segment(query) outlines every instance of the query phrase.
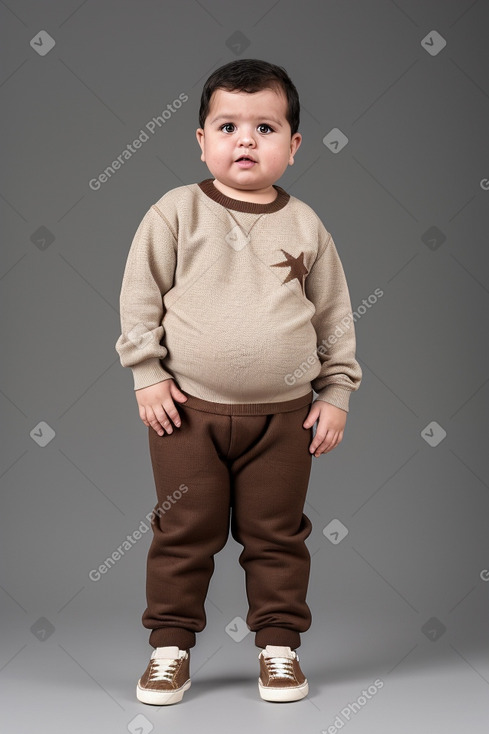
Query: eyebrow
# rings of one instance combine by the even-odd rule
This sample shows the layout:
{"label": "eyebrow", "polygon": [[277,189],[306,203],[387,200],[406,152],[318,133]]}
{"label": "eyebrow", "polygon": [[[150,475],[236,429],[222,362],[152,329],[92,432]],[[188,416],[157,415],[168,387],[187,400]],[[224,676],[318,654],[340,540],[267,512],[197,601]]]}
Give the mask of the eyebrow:
{"label": "eyebrow", "polygon": [[[228,121],[234,119],[240,119],[240,115],[225,114],[221,114],[211,120],[210,124],[213,124],[221,120],[226,120]],[[278,126],[282,127],[282,122],[281,122],[273,116],[266,115],[256,118],[256,120],[267,120],[272,122]]]}

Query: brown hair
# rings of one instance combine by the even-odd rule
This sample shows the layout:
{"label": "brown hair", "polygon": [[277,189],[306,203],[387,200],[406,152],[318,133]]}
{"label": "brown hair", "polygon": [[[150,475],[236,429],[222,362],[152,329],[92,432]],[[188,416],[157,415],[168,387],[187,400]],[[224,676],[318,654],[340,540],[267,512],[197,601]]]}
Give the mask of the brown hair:
{"label": "brown hair", "polygon": [[199,113],[199,125],[203,128],[208,114],[212,95],[217,89],[223,89],[229,91],[243,91],[249,93],[254,93],[269,88],[283,90],[287,101],[287,108],[286,117],[291,129],[291,135],[298,131],[300,120],[300,104],[297,90],[284,68],[259,59],[242,59],[233,61],[222,66],[212,73],[205,83],[202,92]]}

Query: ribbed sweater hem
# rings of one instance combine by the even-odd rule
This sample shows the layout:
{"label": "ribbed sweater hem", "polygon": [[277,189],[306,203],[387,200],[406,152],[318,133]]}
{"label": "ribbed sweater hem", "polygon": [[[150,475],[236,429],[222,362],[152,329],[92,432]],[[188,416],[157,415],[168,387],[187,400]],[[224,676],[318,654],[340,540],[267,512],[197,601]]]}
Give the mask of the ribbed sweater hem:
{"label": "ribbed sweater hem", "polygon": [[235,404],[207,401],[182,391],[187,397],[187,401],[179,403],[179,406],[183,406],[200,411],[224,415],[258,415],[273,414],[285,412],[291,412],[311,404],[313,400],[313,392],[311,389],[308,393],[301,397],[286,401],[263,403]]}

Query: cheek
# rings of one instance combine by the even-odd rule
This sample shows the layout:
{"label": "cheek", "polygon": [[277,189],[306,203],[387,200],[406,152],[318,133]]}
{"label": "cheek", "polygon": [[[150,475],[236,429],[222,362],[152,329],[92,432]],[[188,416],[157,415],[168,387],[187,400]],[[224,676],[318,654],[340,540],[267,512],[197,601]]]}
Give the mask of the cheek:
{"label": "cheek", "polygon": [[277,149],[270,153],[269,158],[270,165],[274,166],[278,166],[282,165],[284,161],[288,160],[289,154],[288,149]]}
{"label": "cheek", "polygon": [[207,155],[217,162],[220,162],[224,156],[229,156],[229,149],[230,147],[228,141],[220,139],[222,140],[213,142],[208,151],[207,150]]}

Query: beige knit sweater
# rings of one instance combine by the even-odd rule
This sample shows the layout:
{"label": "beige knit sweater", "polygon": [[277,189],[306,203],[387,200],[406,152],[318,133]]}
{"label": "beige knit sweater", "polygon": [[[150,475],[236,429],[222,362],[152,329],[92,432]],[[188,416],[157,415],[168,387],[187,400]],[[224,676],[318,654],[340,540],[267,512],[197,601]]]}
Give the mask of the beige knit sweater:
{"label": "beige knit sweater", "polygon": [[356,340],[349,293],[342,265],[332,238],[313,209],[276,185],[277,197],[271,204],[251,203],[227,197],[214,186],[212,178],[170,190],[147,211],[136,232],[127,259],[120,296],[121,334],[115,346],[123,366],[132,368],[135,391],[172,377],[182,391],[205,400],[223,403],[261,403],[280,402],[304,396],[314,388],[319,398],[348,412],[350,394],[359,388],[363,372],[355,358]]}

